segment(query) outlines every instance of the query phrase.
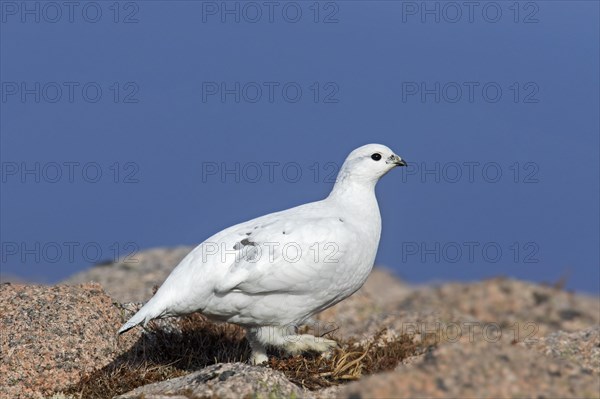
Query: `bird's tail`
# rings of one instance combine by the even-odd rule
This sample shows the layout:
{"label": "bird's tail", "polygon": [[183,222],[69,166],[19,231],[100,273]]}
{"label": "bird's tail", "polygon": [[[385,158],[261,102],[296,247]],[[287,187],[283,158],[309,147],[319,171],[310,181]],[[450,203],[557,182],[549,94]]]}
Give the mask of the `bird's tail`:
{"label": "bird's tail", "polygon": [[145,323],[145,317],[141,312],[137,312],[134,316],[127,321],[118,331],[118,334],[121,334],[131,329],[140,324]]}
{"label": "bird's tail", "polygon": [[156,307],[156,301],[153,301],[154,297],[148,302],[132,317],[118,330],[118,334],[121,334],[133,328],[138,325],[143,324],[144,326],[151,320],[157,318],[161,316],[163,312]]}

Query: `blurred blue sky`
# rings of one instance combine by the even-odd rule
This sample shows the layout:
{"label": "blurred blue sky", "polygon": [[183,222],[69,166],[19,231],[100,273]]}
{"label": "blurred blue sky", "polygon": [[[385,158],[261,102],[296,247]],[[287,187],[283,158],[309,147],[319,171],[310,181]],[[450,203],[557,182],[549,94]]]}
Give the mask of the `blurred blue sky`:
{"label": "blurred blue sky", "polygon": [[371,142],[385,143],[410,162],[410,168],[394,170],[381,181],[377,189],[384,226],[377,263],[390,268],[409,281],[472,280],[501,275],[552,283],[567,276],[567,288],[598,293],[600,289],[599,228],[599,3],[594,1],[476,2],[469,8],[462,2],[351,1],[307,2],[96,1],[70,3],[2,1],[0,37],[1,207],[2,272],[53,283],[96,262],[152,247],[196,244],[229,225],[326,196],[332,185],[328,177],[354,147]]}

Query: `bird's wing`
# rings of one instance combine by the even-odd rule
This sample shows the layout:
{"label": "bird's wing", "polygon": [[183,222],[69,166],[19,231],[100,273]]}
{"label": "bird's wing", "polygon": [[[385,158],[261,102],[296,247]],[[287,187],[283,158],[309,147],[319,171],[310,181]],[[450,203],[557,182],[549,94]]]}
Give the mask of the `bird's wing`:
{"label": "bird's wing", "polygon": [[240,292],[251,295],[278,292],[284,292],[289,294],[314,292],[322,284],[324,289],[333,281],[341,266],[348,249],[357,239],[352,229],[345,225],[343,219],[336,217],[308,217],[304,216],[295,218],[272,218],[244,225],[230,236],[235,240],[226,239],[231,248],[238,251],[236,258],[228,267],[226,272],[215,286],[214,290],[216,294],[225,294],[229,292]]}

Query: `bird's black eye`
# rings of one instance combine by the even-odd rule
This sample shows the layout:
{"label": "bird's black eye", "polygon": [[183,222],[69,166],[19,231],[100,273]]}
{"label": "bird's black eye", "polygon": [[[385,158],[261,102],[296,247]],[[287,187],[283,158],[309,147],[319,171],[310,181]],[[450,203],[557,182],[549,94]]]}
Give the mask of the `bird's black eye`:
{"label": "bird's black eye", "polygon": [[377,153],[375,153],[371,155],[371,159],[375,160],[373,161],[377,161],[381,160],[382,157],[381,154]]}

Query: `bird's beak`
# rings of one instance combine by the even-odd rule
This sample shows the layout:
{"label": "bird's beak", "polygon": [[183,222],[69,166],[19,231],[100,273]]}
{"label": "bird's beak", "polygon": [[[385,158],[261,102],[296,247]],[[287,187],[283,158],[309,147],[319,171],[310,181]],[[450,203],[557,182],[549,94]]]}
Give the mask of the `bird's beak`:
{"label": "bird's beak", "polygon": [[401,158],[397,155],[393,154],[386,160],[386,163],[391,164],[393,164],[397,166],[407,166],[407,163]]}

